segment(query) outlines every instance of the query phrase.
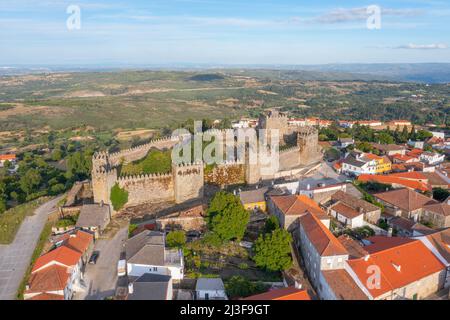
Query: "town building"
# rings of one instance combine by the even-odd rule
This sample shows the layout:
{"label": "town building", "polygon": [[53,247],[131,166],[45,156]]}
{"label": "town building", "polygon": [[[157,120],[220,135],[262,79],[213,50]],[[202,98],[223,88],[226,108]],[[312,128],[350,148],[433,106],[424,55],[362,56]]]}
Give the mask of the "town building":
{"label": "town building", "polygon": [[90,232],[94,233],[97,239],[103,232],[109,223],[111,218],[111,213],[110,206],[102,203],[98,204],[86,204],[82,206],[80,212],[76,225],[76,227]]}
{"label": "town building", "polygon": [[438,203],[438,202],[430,198],[419,193],[413,191],[409,189],[405,188],[406,189],[400,189],[379,193],[374,194],[374,197],[385,206],[385,212],[393,216],[399,216],[416,221],[416,222],[420,221],[423,211],[425,206],[434,204]]}
{"label": "town building", "polygon": [[269,212],[277,217],[281,227],[289,231],[291,231],[297,228],[298,218],[308,212],[316,216],[327,229],[330,225],[330,219],[328,216],[315,201],[304,195],[283,195],[281,196],[271,196],[269,202]]}
{"label": "town building", "polygon": [[168,275],[157,274],[151,273],[145,273],[137,277],[129,276],[128,293],[126,299],[129,300],[173,300],[173,290],[172,277]]}
{"label": "town building", "polygon": [[241,202],[246,210],[250,210],[252,211],[259,210],[265,212],[266,210],[266,194],[268,191],[268,187],[264,187],[262,188],[258,188],[253,190],[241,191],[239,195]]}
{"label": "town building", "polygon": [[127,266],[127,272],[128,276],[139,277],[146,273],[160,274],[171,276],[173,280],[179,280],[183,279],[184,273],[184,261],[182,251],[177,249],[167,249],[165,246],[165,234],[161,232],[151,231],[144,231],[127,240],[125,244],[125,250]]}
{"label": "town building", "polygon": [[439,203],[427,205],[423,207],[423,212],[421,217],[421,221],[431,223],[432,226],[436,228],[446,228],[450,227],[450,204],[443,202],[445,203]]}
{"label": "town building", "polygon": [[196,282],[195,293],[196,291],[196,300],[228,300],[228,298],[225,291],[225,287],[223,282],[221,278],[198,278]]}
{"label": "town building", "polygon": [[352,228],[360,227],[364,225],[364,221],[367,221],[372,224],[377,224],[381,216],[381,209],[378,207],[366,201],[349,194],[342,191],[339,191],[331,196],[330,200],[322,205],[327,211],[330,214],[345,225],[348,225]]}

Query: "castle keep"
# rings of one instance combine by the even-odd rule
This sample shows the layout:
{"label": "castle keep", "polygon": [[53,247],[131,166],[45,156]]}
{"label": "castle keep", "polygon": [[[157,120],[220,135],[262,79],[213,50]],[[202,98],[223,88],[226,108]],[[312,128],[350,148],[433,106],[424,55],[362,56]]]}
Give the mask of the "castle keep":
{"label": "castle keep", "polygon": [[[110,197],[111,189],[116,183],[128,192],[128,201],[127,206],[132,206],[150,202],[171,201],[178,203],[203,197],[204,184],[209,183],[223,186],[243,183],[254,184],[264,180],[271,180],[279,177],[292,175],[292,172],[313,164],[321,160],[322,154],[318,142],[318,130],[313,127],[305,127],[289,126],[286,115],[274,111],[260,118],[260,129],[275,129],[280,130],[280,145],[293,145],[279,152],[279,171],[271,174],[261,174],[261,166],[257,164],[250,164],[247,151],[246,158],[240,161],[236,159],[224,161],[205,171],[206,165],[202,162],[197,162],[186,164],[172,164],[171,172],[162,174],[144,174],[128,176],[119,176],[120,165],[143,159],[153,147],[160,150],[171,149],[183,139],[179,138],[168,138],[156,140],[147,144],[121,151],[116,153],[98,152],[94,154],[92,168],[92,188],[95,202],[110,204]],[[225,131],[214,130],[213,133],[225,135]]]}

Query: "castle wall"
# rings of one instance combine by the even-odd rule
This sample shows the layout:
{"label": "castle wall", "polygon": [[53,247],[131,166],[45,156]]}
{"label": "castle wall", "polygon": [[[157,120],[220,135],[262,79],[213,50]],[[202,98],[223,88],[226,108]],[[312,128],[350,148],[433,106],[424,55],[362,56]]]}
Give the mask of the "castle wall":
{"label": "castle wall", "polygon": [[123,161],[124,163],[128,163],[139,160],[145,157],[152,148],[161,149],[159,150],[166,149],[170,149],[177,144],[180,140],[177,138],[162,138],[164,139],[154,140],[149,143],[115,153],[112,153],[109,157],[110,164],[114,166],[118,165]]}
{"label": "castle wall", "polygon": [[176,203],[181,203],[192,199],[196,199],[203,198],[204,186],[204,173],[203,164],[201,161],[200,163],[190,164],[185,165],[183,164],[179,165],[173,164],[172,168],[172,172],[174,181],[174,195]]}
{"label": "castle wall", "polygon": [[205,170],[205,175],[204,179],[206,183],[222,186],[229,185],[240,184],[245,182],[245,169],[242,163],[231,162],[231,163],[220,164],[216,166],[210,170]]}
{"label": "castle wall", "polygon": [[289,170],[299,166],[300,164],[299,153],[299,149],[298,147],[294,147],[286,150],[280,151],[279,158],[279,170],[282,171]]}
{"label": "castle wall", "polygon": [[145,175],[141,175],[129,177],[119,177],[117,181],[120,187],[128,191],[128,199],[127,206],[139,205],[146,202],[155,201],[174,201],[174,184],[172,174],[156,175],[149,174]]}

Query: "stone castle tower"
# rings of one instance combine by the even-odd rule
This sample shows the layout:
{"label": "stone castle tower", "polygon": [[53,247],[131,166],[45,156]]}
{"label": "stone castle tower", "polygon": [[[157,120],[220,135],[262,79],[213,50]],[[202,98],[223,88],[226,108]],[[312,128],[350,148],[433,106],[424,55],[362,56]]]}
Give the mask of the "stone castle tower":
{"label": "stone castle tower", "polygon": [[318,144],[318,131],[316,128],[309,126],[301,127],[297,133],[297,145],[299,148],[299,159],[300,165],[309,165],[321,159],[322,155],[321,148]]}

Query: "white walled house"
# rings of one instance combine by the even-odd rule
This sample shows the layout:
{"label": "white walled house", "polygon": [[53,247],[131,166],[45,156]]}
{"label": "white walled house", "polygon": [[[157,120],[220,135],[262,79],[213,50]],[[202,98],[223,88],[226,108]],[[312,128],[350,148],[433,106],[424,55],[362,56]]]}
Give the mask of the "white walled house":
{"label": "white walled house", "polygon": [[424,162],[431,165],[436,165],[441,163],[444,162],[445,158],[445,154],[442,154],[430,152],[425,152],[420,155],[420,161]]}
{"label": "white walled house", "polygon": [[356,210],[350,207],[343,203],[337,203],[330,208],[330,214],[340,222],[346,226],[353,229],[353,228],[362,227],[364,224],[364,213]]}
{"label": "white walled house", "polygon": [[308,274],[313,285],[316,289],[320,297],[322,297],[322,292],[325,288],[324,279],[322,275],[322,271],[327,270],[343,269],[346,260],[348,260],[349,255],[347,251],[344,247],[334,236],[319,219],[312,214],[308,212],[299,218],[299,226],[298,231],[299,245]]}
{"label": "white walled house", "polygon": [[150,273],[170,276],[175,280],[181,280],[184,276],[184,262],[183,255],[181,250],[170,250],[165,247],[165,238],[164,233],[151,231],[144,231],[126,241],[125,247],[127,266],[127,272],[128,276],[138,277],[143,275],[146,273]]}
{"label": "white walled house", "polygon": [[225,290],[224,284],[221,278],[198,278],[196,284],[196,300],[228,300]]}

